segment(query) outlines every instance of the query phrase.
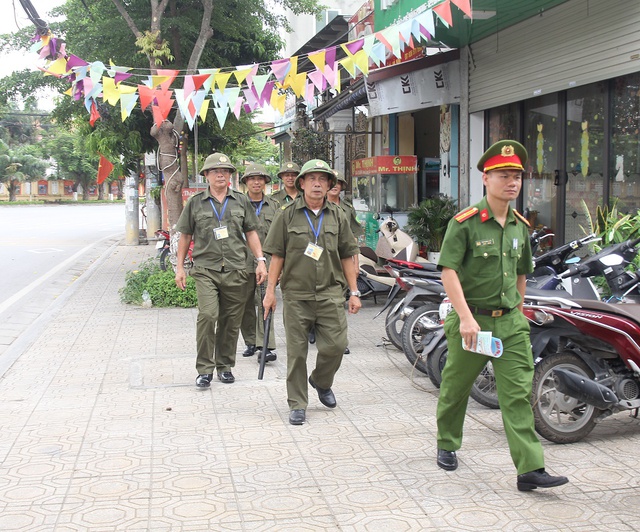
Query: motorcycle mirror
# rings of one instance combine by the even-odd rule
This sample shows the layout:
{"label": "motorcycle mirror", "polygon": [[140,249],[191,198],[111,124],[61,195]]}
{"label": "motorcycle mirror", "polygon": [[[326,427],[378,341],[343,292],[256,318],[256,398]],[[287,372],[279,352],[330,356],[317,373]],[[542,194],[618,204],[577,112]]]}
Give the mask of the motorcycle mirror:
{"label": "motorcycle mirror", "polygon": [[600,261],[605,265],[608,266],[616,266],[622,264],[624,260],[622,256],[615,254],[611,254],[613,255],[608,255],[601,258],[600,257]]}

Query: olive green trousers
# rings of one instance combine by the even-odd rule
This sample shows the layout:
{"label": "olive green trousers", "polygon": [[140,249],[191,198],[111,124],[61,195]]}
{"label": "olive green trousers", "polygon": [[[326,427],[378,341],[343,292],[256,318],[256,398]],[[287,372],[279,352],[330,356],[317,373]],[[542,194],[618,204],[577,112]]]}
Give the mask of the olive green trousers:
{"label": "olive green trousers", "polygon": [[448,346],[448,356],[443,372],[437,411],[437,443],[439,449],[455,451],[461,447],[464,423],[469,395],[474,382],[488,361],[492,362],[504,428],[512,459],[519,475],[544,467],[543,450],[534,428],[534,419],[531,405],[532,381],[534,368],[529,335],[529,324],[521,312],[514,310],[498,319],[481,315],[474,316],[482,331],[492,331],[493,336],[502,340],[504,350],[501,358],[494,358],[463,350],[459,331],[460,321],[456,311],[450,312],[445,321],[445,330]]}
{"label": "olive green trousers", "polygon": [[288,404],[290,409],[306,409],[308,402],[307,362],[308,348],[308,334],[311,327],[315,326],[317,354],[316,364],[311,376],[317,386],[324,389],[332,387],[336,372],[340,367],[347,343],[347,324],[344,307],[344,298],[315,301],[283,300],[283,315],[287,345],[287,384]]}
{"label": "olive green trousers", "polygon": [[198,314],[196,326],[196,342],[197,350],[196,369],[199,374],[228,371],[235,366],[236,353],[239,330],[246,299],[247,273],[239,270],[219,272],[194,265],[190,275],[195,279],[198,304]]}
{"label": "olive green trousers", "polygon": [[[264,341],[264,316],[262,301],[267,284],[266,281],[261,285],[257,285],[255,273],[249,273],[248,277],[245,307],[242,319],[241,328],[241,334],[246,345],[253,345],[263,347]],[[273,350],[276,347],[275,342],[274,321],[272,318],[269,331],[269,343],[268,348]]]}

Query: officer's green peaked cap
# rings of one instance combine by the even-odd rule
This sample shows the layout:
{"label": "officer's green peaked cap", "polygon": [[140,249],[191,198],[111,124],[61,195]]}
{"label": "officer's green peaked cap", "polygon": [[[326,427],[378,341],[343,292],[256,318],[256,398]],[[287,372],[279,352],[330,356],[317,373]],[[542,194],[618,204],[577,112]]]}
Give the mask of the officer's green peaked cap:
{"label": "officer's green peaked cap", "polygon": [[512,169],[523,170],[528,160],[528,154],[526,148],[518,142],[513,140],[503,140],[495,143],[487,149],[478,162],[477,167],[481,172],[486,172],[497,169]]}

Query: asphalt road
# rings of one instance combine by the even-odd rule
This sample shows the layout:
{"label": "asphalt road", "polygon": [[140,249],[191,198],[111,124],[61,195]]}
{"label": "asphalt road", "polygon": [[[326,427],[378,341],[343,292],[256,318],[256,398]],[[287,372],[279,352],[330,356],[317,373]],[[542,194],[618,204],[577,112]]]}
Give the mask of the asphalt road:
{"label": "asphalt road", "polygon": [[0,313],[11,305],[16,303],[23,297],[36,290],[55,274],[64,270],[103,240],[111,237],[124,235],[125,219],[125,205],[120,204],[66,205],[0,206],[0,225],[2,232],[0,239]]}

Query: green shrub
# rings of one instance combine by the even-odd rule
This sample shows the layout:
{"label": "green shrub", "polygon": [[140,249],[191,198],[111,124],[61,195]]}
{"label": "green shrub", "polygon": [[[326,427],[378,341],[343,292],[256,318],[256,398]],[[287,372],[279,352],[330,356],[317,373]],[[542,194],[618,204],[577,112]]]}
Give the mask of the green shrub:
{"label": "green shrub", "polygon": [[119,291],[122,302],[129,304],[143,305],[143,292],[148,292],[152,305],[160,307],[170,307],[174,306],[191,308],[197,306],[197,299],[194,280],[190,277],[187,278],[186,288],[183,292],[175,284],[175,276],[173,271],[162,271],[159,267],[159,262],[157,258],[150,258],[140,264],[138,269],[128,272],[125,277],[125,285]]}
{"label": "green shrub", "polygon": [[160,307],[184,307],[188,308],[197,306],[197,299],[194,278],[187,277],[186,287],[184,291],[178,288],[175,283],[175,275],[172,271],[166,270],[153,275],[149,278],[145,285],[151,299],[152,305]]}

